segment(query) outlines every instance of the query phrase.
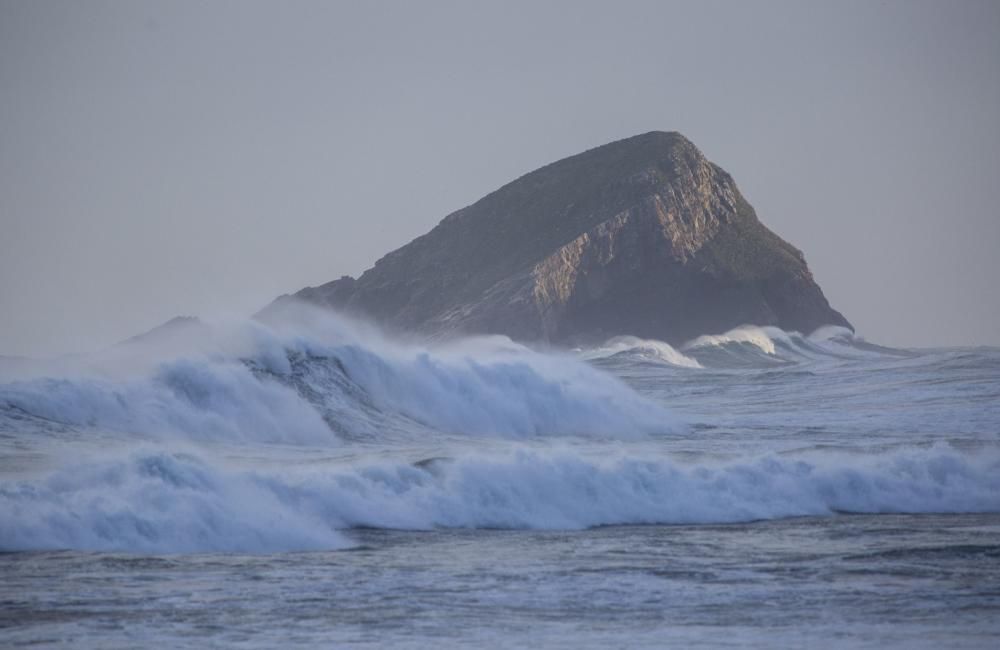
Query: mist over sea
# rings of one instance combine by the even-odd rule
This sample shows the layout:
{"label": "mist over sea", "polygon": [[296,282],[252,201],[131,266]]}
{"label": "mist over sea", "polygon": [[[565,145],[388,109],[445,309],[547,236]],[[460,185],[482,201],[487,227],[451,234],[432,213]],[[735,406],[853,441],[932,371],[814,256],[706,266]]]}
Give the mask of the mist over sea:
{"label": "mist over sea", "polygon": [[503,337],[479,337],[431,345],[388,337],[373,327],[293,304],[267,323],[180,320],[97,354],[52,360],[0,359],[0,645],[58,647],[460,647],[701,647],[992,648],[1000,639],[1000,352],[995,348],[899,349],[884,347],[832,326],[807,335],[752,325],[697,338],[682,346],[622,336],[592,348],[565,350],[523,346]]}

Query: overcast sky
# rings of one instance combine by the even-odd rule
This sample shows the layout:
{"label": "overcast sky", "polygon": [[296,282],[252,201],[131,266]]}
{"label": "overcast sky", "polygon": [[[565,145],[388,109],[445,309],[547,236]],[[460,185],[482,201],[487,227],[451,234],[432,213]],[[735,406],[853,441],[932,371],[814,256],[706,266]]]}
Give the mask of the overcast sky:
{"label": "overcast sky", "polygon": [[541,165],[601,144],[651,130],[679,130],[732,175],[765,224],[802,249],[825,294],[869,340],[900,345],[1000,344],[1000,3],[994,2],[513,2],[125,2],[0,0],[0,354],[48,355],[105,346],[178,315],[250,314],[279,294],[365,270],[379,257],[431,228],[448,213]]}

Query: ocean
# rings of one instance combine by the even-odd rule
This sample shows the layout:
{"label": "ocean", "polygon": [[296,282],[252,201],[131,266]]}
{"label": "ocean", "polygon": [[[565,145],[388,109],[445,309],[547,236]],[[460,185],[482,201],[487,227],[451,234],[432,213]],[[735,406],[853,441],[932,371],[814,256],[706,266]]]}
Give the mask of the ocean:
{"label": "ocean", "polygon": [[744,327],[675,346],[623,336],[598,347],[568,350],[525,346],[497,336],[433,343],[389,338],[370,326],[298,307],[280,321],[213,324],[185,321],[94,354],[48,360],[0,358],[0,645],[66,648],[342,647],[769,648],[993,648],[1000,645],[1000,348],[897,349],[871,343],[842,328],[824,328],[807,336],[768,327]]}

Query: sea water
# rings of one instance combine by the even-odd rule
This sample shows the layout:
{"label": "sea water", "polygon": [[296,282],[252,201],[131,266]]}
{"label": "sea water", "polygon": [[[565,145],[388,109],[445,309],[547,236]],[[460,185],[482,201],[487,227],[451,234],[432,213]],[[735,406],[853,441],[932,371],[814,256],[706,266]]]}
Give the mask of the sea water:
{"label": "sea water", "polygon": [[299,307],[278,321],[181,326],[82,357],[45,360],[0,359],[0,645],[81,648],[184,647],[647,647],[996,647],[1000,640],[1000,349],[897,349],[875,345],[836,327],[805,335],[752,326],[703,336],[676,348],[662,342],[622,336],[594,348],[559,351],[488,336],[434,344],[388,338],[371,327]]}

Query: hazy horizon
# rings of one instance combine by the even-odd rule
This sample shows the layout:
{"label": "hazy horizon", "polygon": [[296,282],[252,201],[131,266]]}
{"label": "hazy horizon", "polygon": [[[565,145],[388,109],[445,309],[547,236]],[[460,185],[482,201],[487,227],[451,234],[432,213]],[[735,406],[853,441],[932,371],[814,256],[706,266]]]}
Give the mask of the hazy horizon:
{"label": "hazy horizon", "polygon": [[384,254],[426,232],[447,215],[529,171],[601,144],[653,130],[681,132],[734,178],[764,224],[802,250],[827,299],[869,340],[890,345],[1000,345],[999,216],[993,196],[1000,165],[1000,5],[988,2],[698,3],[429,3],[212,3],[18,2],[0,1],[0,215],[0,355],[47,356],[108,346],[180,315],[249,315],[279,295],[365,270]]}

